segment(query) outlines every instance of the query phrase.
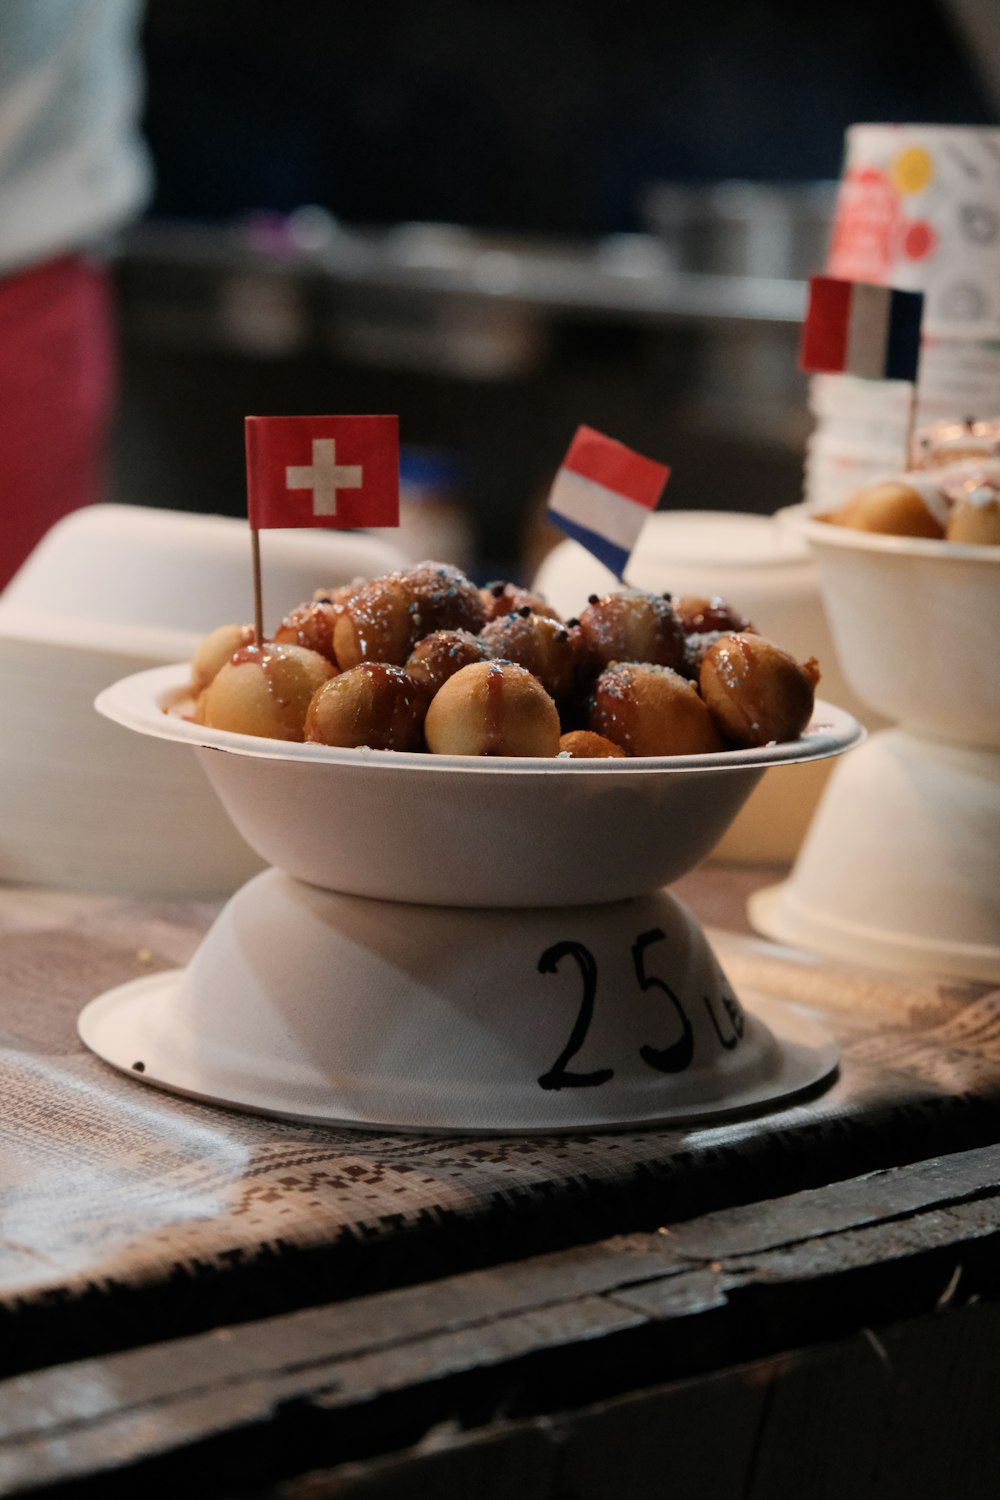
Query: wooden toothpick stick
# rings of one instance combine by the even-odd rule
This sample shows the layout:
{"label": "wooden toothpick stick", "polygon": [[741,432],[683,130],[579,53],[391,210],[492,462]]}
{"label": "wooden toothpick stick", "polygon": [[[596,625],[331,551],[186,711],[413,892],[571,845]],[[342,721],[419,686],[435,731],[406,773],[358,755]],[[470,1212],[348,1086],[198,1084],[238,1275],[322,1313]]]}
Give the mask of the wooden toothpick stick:
{"label": "wooden toothpick stick", "polygon": [[252,563],[253,577],[255,642],[258,648],[262,649],[264,645],[262,591],[259,533],[258,528],[251,528]]}

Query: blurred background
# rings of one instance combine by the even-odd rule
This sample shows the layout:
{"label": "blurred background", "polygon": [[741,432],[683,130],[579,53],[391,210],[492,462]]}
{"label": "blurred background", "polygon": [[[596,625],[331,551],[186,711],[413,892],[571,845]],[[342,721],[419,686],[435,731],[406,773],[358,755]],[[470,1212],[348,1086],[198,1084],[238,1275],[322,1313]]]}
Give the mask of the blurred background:
{"label": "blurred background", "polygon": [[142,219],[119,236],[113,256],[122,360],[111,497],[124,503],[245,515],[242,419],[246,413],[399,412],[405,516],[416,552],[447,554],[480,577],[529,577],[551,540],[537,512],[577,423],[587,422],[673,467],[667,499],[673,508],[770,511],[799,500],[809,416],[796,356],[807,274],[822,268],[845,127],[863,119],[995,124],[1000,103],[1000,6],[993,0],[842,0],[835,6],[804,6],[800,0],[716,0],[652,6],[624,0],[382,0],[378,6],[348,6],[325,0],[242,0],[239,6],[194,0],[148,0],[143,21],[144,129],[155,169],[155,194]]}

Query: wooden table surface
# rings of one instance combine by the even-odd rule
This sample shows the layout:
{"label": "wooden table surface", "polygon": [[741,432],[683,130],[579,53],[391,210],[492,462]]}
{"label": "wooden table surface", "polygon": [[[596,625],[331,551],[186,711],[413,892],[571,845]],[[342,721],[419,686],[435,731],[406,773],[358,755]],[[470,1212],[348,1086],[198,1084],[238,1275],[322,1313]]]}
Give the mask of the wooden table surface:
{"label": "wooden table surface", "polygon": [[[418,1262],[409,1281],[272,1315],[213,1325],[209,1307],[201,1331],[147,1340],[137,1328],[130,1348],[46,1364],[0,1382],[0,1495],[186,1496],[391,1500],[429,1496],[530,1500],[695,1500],[993,1498],[1000,1490],[1000,1426],[994,1411],[1000,1349],[1000,1115],[977,1116],[976,1144],[934,1152],[900,1142],[892,1164],[854,1172],[846,1156],[834,1181],[792,1191],[778,1164],[767,1186],[754,1183],[711,1211],[664,1212],[662,1222],[576,1242],[546,1254],[510,1254],[455,1274],[436,1275]],[[707,925],[745,932],[744,897],[771,872],[709,866],[683,882],[680,891]]]}

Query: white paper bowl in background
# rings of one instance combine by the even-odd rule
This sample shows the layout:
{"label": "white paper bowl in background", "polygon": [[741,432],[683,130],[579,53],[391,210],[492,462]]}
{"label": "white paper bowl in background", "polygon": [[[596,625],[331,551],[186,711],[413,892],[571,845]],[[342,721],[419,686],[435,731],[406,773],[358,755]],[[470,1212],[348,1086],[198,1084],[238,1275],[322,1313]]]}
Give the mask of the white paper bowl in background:
{"label": "white paper bowl in background", "polygon": [[[665,511],[654,513],[647,521],[629,564],[627,582],[636,587],[682,595],[721,595],[750,618],[760,632],[802,660],[814,655],[821,664],[821,696],[859,718],[870,729],[886,721],[860,702],[840,673],[823,607],[817,567],[805,542],[775,518],[736,512]],[[713,858],[736,862],[789,862],[799,847],[826,780],[830,766],[824,761],[765,776],[713,850]],[[561,541],[542,561],[532,585],[567,617],[580,613],[590,593],[616,590],[622,586],[611,572],[574,540]]]}
{"label": "white paper bowl in background", "polygon": [[[252,619],[250,548],[246,524],[237,520],[117,505],[101,505],[74,512],[53,527],[0,596],[0,697],[5,707],[0,729],[0,881],[64,888],[156,896],[209,897],[229,894],[262,865],[235,830],[192,757],[178,757],[157,741],[124,738],[92,709],[95,696],[109,684],[142,668],[190,658],[201,637],[220,623]],[[316,589],[403,566],[408,560],[387,543],[361,534],[269,531],[262,544],[266,620],[277,619]]]}
{"label": "white paper bowl in background", "polygon": [[811,548],[818,567],[825,605],[841,670],[865,706],[913,732],[957,744],[1000,750],[1000,546],[980,546],[864,532],[819,520],[799,506],[782,512],[781,521]]}
{"label": "white paper bowl in background", "polygon": [[893,716],[898,726],[878,732],[832,776],[788,880],[751,898],[750,918],[764,935],[835,956],[916,972],[997,982],[1000,978],[1000,623],[1000,548],[864,533],[818,520],[799,509],[784,515],[814,550],[840,663],[863,699]]}

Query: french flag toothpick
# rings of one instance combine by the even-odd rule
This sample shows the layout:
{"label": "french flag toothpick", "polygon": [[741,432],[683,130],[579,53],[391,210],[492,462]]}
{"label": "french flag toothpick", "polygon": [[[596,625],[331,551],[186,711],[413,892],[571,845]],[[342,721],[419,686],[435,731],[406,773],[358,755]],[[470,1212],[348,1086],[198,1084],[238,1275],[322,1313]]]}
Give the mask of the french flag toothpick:
{"label": "french flag toothpick", "polygon": [[916,382],[919,363],[923,293],[817,275],[810,278],[807,310],[803,325],[799,365],[803,371],[815,373],[844,373],[863,378]]}
{"label": "french flag toothpick", "polygon": [[645,521],[656,507],[669,476],[669,468],[639,454],[619,442],[583,425],[579,427],[556,475],[548,501],[546,517],[565,533],[580,543],[621,579]]}

